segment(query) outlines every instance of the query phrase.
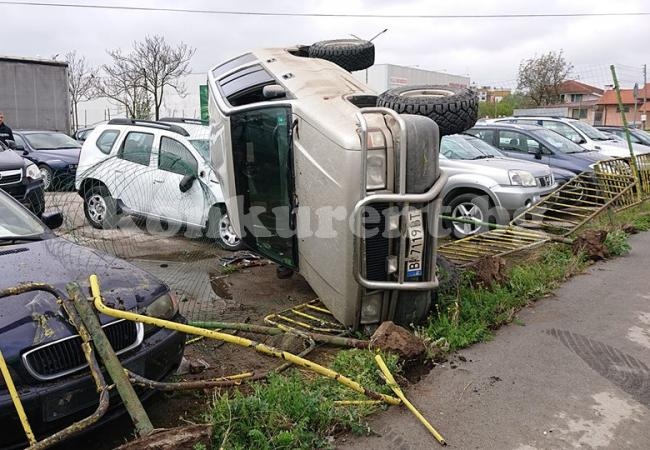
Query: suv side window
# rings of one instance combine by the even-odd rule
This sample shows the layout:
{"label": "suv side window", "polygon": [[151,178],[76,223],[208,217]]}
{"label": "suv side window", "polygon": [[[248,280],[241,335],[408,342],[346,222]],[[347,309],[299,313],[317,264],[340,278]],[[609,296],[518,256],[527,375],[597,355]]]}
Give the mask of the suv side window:
{"label": "suv side window", "polygon": [[257,64],[250,67],[244,68],[218,81],[224,96],[232,106],[236,106],[265,101],[262,92],[264,87],[276,83],[275,79],[261,65]]}
{"label": "suv side window", "polygon": [[18,148],[22,148],[25,149],[26,147],[25,141],[24,140],[21,136],[15,135],[14,136],[14,140]]}
{"label": "suv side window", "polygon": [[496,132],[496,130],[480,129],[471,129],[464,132],[474,136],[492,145],[493,145]]}
{"label": "suv side window", "polygon": [[578,132],[570,126],[564,123],[558,121],[544,120],[542,122],[542,126],[549,129],[554,131],[575,142],[578,140],[582,140],[582,138]]}
{"label": "suv side window", "polygon": [[198,164],[196,160],[189,150],[181,143],[171,138],[163,136],[161,140],[158,164],[159,169],[183,175],[197,175],[198,171]]}
{"label": "suv side window", "polygon": [[[103,153],[107,155],[110,154],[112,148],[120,134],[119,130],[104,130],[98,138],[96,142],[97,148]],[[84,136],[89,133],[85,132]]]}
{"label": "suv side window", "polygon": [[[528,142],[530,139],[525,135],[519,132],[513,131],[503,130],[499,130],[499,138],[497,142],[497,146],[501,149],[507,151],[513,151],[523,153],[528,153]],[[535,141],[532,141],[538,146],[539,148],[539,144]]]}
{"label": "suv side window", "polygon": [[125,139],[118,154],[119,158],[139,164],[147,166],[150,164],[150,160],[154,137],[154,134],[139,132],[130,132]]}

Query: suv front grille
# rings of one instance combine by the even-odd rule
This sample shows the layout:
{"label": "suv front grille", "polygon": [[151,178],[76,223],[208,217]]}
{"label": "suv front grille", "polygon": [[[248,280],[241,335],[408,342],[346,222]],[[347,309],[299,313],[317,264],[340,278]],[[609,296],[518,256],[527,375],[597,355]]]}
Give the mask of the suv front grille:
{"label": "suv front grille", "polygon": [[539,186],[542,187],[548,187],[552,185],[552,177],[551,175],[547,175],[547,176],[538,177],[537,180]]}
{"label": "suv front grille", "polygon": [[366,279],[373,281],[386,281],[388,276],[387,269],[387,259],[389,255],[389,239],[385,236],[386,228],[386,217],[383,212],[388,208],[388,204],[384,203],[374,203],[368,207],[373,209],[379,216],[377,223],[364,223],[364,227],[365,231],[373,231],[374,236],[365,238],[365,257]]}
{"label": "suv front grille", "polygon": [[[62,377],[81,370],[88,366],[82,350],[80,337],[76,335],[46,344],[28,351],[22,355],[23,364],[28,372],[36,379],[42,381],[47,381]],[[122,320],[108,323],[102,327],[113,349],[118,355],[133,349],[142,343],[144,337],[143,324]]]}
{"label": "suv front grille", "polygon": [[6,185],[10,184],[19,183],[22,179],[22,169],[17,169],[19,170],[14,170],[0,171],[0,185]]}

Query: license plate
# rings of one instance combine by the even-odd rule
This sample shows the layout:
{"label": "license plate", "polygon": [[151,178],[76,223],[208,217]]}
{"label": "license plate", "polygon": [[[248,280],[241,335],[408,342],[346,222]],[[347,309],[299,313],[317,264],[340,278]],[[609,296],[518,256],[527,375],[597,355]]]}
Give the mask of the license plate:
{"label": "license plate", "polygon": [[406,274],[407,278],[422,276],[422,258],[424,247],[425,236],[424,235],[421,210],[415,209],[411,209],[408,213],[408,223],[407,227],[408,249],[406,256]]}

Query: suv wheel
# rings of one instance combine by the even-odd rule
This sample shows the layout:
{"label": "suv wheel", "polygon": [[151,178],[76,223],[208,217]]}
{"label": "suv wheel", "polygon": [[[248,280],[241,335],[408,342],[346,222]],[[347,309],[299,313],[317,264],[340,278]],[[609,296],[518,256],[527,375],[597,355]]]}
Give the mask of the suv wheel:
{"label": "suv wheel", "polygon": [[101,186],[96,186],[86,191],[84,202],[84,212],[87,219],[91,226],[98,229],[109,229],[114,228],[119,220],[119,216],[117,212],[117,206],[116,202],[105,187]]}
{"label": "suv wheel", "polygon": [[354,39],[339,39],[337,40],[329,40],[317,42],[309,47],[309,57],[324,59],[330,61],[351,72],[366,69],[370,67],[374,64],[375,54],[374,44],[366,40]]}
{"label": "suv wheel", "polygon": [[226,210],[224,206],[213,206],[210,211],[206,232],[206,237],[216,238],[217,242],[223,249],[231,251],[237,251],[245,248],[245,246],[239,237],[238,237],[233,228]]}
{"label": "suv wheel", "polygon": [[399,113],[422,115],[429,117],[438,125],[441,136],[456,134],[471,128],[476,123],[478,115],[478,97],[475,91],[469,88],[457,88],[446,86],[410,86],[391,89],[379,95],[377,102],[377,106],[390,108]]}
{"label": "suv wheel", "polygon": [[[475,219],[482,222],[488,222],[489,206],[489,202],[483,197],[476,194],[468,193],[457,196],[450,202],[451,216],[455,218],[470,220]],[[484,225],[456,222],[450,221],[451,231],[454,237],[460,239],[487,231],[488,227]]]}
{"label": "suv wheel", "polygon": [[40,165],[39,168],[43,182],[43,188],[46,190],[50,190],[52,186],[53,177],[53,173],[51,169],[44,165]]}

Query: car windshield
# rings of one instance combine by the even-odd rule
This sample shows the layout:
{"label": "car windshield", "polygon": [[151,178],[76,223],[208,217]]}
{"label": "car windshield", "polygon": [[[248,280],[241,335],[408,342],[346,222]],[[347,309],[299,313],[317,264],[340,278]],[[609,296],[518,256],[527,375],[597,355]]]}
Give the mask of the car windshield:
{"label": "car windshield", "polygon": [[190,139],[190,143],[197,149],[200,154],[206,161],[210,161],[210,154],[209,139]]}
{"label": "car windshield", "polygon": [[54,150],[72,148],[81,148],[81,145],[76,141],[63,133],[45,132],[41,132],[37,133],[27,133],[22,135],[24,139],[26,139],[30,146],[36,150]]}
{"label": "car windshield", "polygon": [[649,133],[646,131],[639,129],[635,129],[634,132],[639,138],[646,142],[650,142],[650,133]]}
{"label": "car windshield", "polygon": [[560,134],[554,131],[546,129],[539,129],[532,131],[532,134],[545,142],[553,151],[566,154],[581,153],[587,151],[587,150]]}
{"label": "car windshield", "polygon": [[475,160],[503,156],[500,152],[485,142],[483,146],[480,139],[467,136],[454,135],[444,136],[441,141],[440,153],[449,159],[464,160]]}
{"label": "car windshield", "polygon": [[587,123],[576,120],[576,121],[571,122],[572,125],[588,137],[593,140],[611,140],[603,133]]}
{"label": "car windshield", "polygon": [[19,204],[6,194],[0,191],[0,240],[5,241],[13,239],[30,238],[42,235],[47,229]]}

